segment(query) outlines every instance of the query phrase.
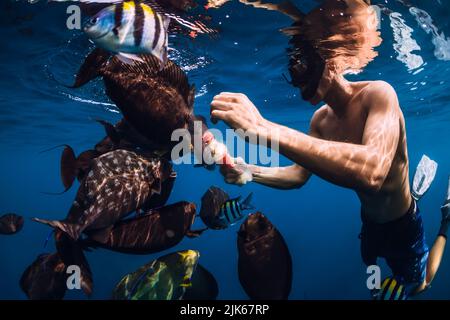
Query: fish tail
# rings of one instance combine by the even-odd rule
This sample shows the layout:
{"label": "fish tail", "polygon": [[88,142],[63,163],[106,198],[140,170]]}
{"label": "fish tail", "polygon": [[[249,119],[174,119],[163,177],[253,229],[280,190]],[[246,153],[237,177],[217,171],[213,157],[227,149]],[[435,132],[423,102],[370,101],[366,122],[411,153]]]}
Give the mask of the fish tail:
{"label": "fish tail", "polygon": [[103,68],[111,56],[109,52],[100,48],[96,48],[86,57],[77,74],[75,79],[75,83],[71,86],[68,87],[73,88],[78,88],[84,85],[90,81],[100,76]]}
{"label": "fish tail", "polygon": [[252,210],[256,208],[251,204],[251,203],[253,195],[252,191],[241,203],[241,208],[244,210]]}
{"label": "fish tail", "polygon": [[78,240],[81,234],[82,230],[79,225],[68,223],[64,221],[53,220],[49,220],[37,218],[32,218],[33,221],[51,226],[52,227],[58,229],[62,231],[66,234],[74,241]]}

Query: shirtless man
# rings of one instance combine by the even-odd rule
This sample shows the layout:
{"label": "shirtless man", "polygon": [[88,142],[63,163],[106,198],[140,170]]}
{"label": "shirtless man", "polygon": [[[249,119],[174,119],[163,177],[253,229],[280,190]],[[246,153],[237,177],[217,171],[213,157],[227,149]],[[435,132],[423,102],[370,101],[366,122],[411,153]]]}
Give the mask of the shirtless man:
{"label": "shirtless man", "polygon": [[[431,284],[439,265],[445,248],[447,225],[450,219],[449,205],[442,208],[443,221],[441,230],[431,250],[426,245],[422,220],[416,203],[411,195],[409,180],[409,166],[406,139],[405,122],[395,90],[388,83],[381,81],[349,82],[327,61],[318,61],[307,57],[301,65],[291,64],[290,71],[294,86],[299,88],[303,98],[315,106],[323,100],[324,104],[315,112],[311,120],[309,135],[272,122],[262,117],[255,105],[244,94],[224,92],[214,97],[211,103],[211,117],[213,121],[222,120],[234,129],[241,129],[269,142],[278,139],[280,153],[293,161],[294,165],[280,168],[245,165],[252,173],[255,182],[279,189],[292,189],[302,187],[313,173],[334,184],[355,190],[360,200],[363,225],[361,235],[361,253],[365,265],[375,265],[378,257],[385,258],[395,277],[408,287],[409,294],[421,292]],[[236,183],[243,170],[240,165],[232,169],[222,169],[227,183]]]}

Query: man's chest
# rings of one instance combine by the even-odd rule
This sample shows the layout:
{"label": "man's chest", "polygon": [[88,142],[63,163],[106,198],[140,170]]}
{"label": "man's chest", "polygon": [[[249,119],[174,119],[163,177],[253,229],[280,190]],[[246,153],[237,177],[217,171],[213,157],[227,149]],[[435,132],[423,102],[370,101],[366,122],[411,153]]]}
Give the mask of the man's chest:
{"label": "man's chest", "polygon": [[327,140],[334,141],[358,144],[362,144],[363,137],[366,120],[366,115],[359,112],[355,112],[351,114],[341,117],[332,116],[328,117],[325,121],[323,121],[321,126],[320,131],[322,138]]}

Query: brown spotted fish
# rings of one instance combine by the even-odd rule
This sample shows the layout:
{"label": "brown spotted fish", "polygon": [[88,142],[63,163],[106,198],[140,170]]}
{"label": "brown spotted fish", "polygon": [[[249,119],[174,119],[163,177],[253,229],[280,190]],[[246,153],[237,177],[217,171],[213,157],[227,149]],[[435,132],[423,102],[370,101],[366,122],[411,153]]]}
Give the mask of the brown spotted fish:
{"label": "brown spotted fish", "polygon": [[125,220],[119,221],[109,233],[106,238],[102,233],[98,239],[96,232],[88,233],[88,237],[84,242],[85,245],[91,247],[101,247],[109,250],[134,254],[149,254],[159,252],[171,248],[180,242],[186,235],[190,236],[196,233],[190,230],[195,218],[196,209],[195,204],[187,202],[180,202],[150,211],[149,213]]}
{"label": "brown spotted fish", "polygon": [[102,155],[115,150],[120,149],[135,151],[142,151],[150,153],[154,152],[158,154],[160,150],[156,150],[155,146],[141,135],[123,119],[115,125],[103,120],[96,120],[105,128],[106,136],[96,144],[93,149],[87,150],[76,156],[75,152],[71,146],[65,145],[62,153],[60,162],[61,166],[61,179],[65,188],[64,192],[70,189],[76,177],[81,182],[92,167],[92,161]]}
{"label": "brown spotted fish", "polygon": [[292,262],[290,253],[284,239],[280,233],[262,213],[258,212],[250,215],[240,228],[237,241],[238,249],[238,273],[240,282],[244,290],[251,299],[256,300],[283,300],[288,298],[291,289],[292,281]]}
{"label": "brown spotted fish", "polygon": [[186,74],[178,65],[169,60],[161,71],[157,59],[151,55],[139,55],[143,62],[136,62],[132,65],[124,63],[115,57],[111,58],[110,54],[101,49],[97,48],[88,55],[78,73],[73,87],[80,87],[95,78],[101,76],[105,83],[106,93],[122,112],[126,121],[142,135],[159,146],[161,150],[170,150],[177,142],[171,141],[171,136],[174,130],[181,129],[188,129],[190,123],[194,120],[193,111],[195,88],[190,85]]}
{"label": "brown spotted fish", "polygon": [[52,254],[43,254],[37,257],[37,258],[24,272],[20,280],[20,287],[30,300],[59,300],[63,299],[67,288],[66,280],[67,282],[66,266],[57,252]]}
{"label": "brown spotted fish", "polygon": [[0,216],[0,234],[7,235],[11,235],[16,233],[20,231],[23,227],[24,222],[24,218],[23,217],[16,214],[10,213],[2,216]]}
{"label": "brown spotted fish", "polygon": [[170,172],[171,164],[166,160],[155,157],[149,157],[130,151],[120,149],[105,154],[93,160],[92,167],[80,186],[75,199],[69,211],[67,218],[61,221],[34,218],[35,221],[46,224],[63,231],[73,240],[77,240],[82,232],[105,229],[105,236],[109,229],[118,221],[145,205],[153,195],[161,192],[162,182],[169,178],[166,174]]}

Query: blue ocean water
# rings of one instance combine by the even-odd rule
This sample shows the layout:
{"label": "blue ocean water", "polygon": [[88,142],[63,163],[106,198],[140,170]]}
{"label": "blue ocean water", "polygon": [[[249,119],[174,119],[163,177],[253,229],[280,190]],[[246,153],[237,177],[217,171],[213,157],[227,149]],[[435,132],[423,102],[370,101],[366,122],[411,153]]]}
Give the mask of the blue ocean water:
{"label": "blue ocean water", "polygon": [[[62,196],[45,195],[41,192],[62,190],[59,174],[59,151],[40,154],[43,149],[62,144],[70,144],[77,153],[90,148],[104,136],[103,129],[92,120],[99,118],[114,122],[120,119],[120,114],[103,92],[103,85],[99,80],[77,90],[66,89],[62,84],[70,84],[79,65],[92,46],[82,32],[66,29],[66,4],[29,3],[7,0],[0,3],[0,75],[0,213],[14,212],[29,218],[36,216],[57,219],[65,216],[76,192],[76,186]],[[254,192],[254,203],[282,233],[287,242],[293,258],[294,274],[291,299],[369,299],[366,283],[367,275],[359,253],[360,210],[358,200],[353,192],[333,185],[316,177],[300,190],[280,191],[253,184],[242,187],[226,185],[218,172],[212,172],[186,165],[176,166],[178,177],[169,202],[184,200],[195,202],[199,207],[201,195],[212,185],[220,186],[233,196]],[[386,80],[396,89],[406,118],[411,176],[423,153],[439,163],[438,174],[430,190],[420,202],[429,246],[433,242],[440,223],[440,207],[445,195],[450,167],[450,105],[450,21],[450,3],[446,0],[408,1],[428,14],[412,10],[395,0],[380,1],[395,13],[381,16],[383,44],[378,48],[379,55],[362,73],[348,77],[353,80]],[[221,91],[244,92],[259,108],[265,118],[306,132],[314,108],[300,99],[298,91],[287,83],[281,75],[287,72],[287,38],[277,30],[291,23],[289,19],[277,13],[254,9],[231,1],[219,10],[211,12],[215,22],[220,22],[221,32],[217,39],[199,37],[193,41],[171,38],[171,57],[183,66],[198,90],[195,106],[196,113],[208,116],[211,98]],[[224,231],[207,231],[198,239],[186,239],[170,251],[181,249],[195,249],[201,252],[200,263],[213,273],[219,283],[220,299],[247,299],[238,281],[237,266],[236,225]],[[18,284],[23,270],[42,252],[55,250],[51,244],[44,251],[43,243],[49,231],[48,227],[34,223],[27,218],[23,231],[14,236],[0,236],[0,299],[26,299]],[[115,284],[127,273],[163,254],[134,256],[99,250],[86,253],[93,272],[95,285],[93,299],[108,299]],[[450,255],[447,251],[431,289],[419,298],[424,299],[450,299]],[[314,7],[316,1],[294,1],[304,12]],[[85,298],[77,290],[66,293],[66,299]],[[390,272],[382,263],[384,276]],[[215,128],[226,129],[222,123]],[[290,164],[285,158],[281,164]]]}

